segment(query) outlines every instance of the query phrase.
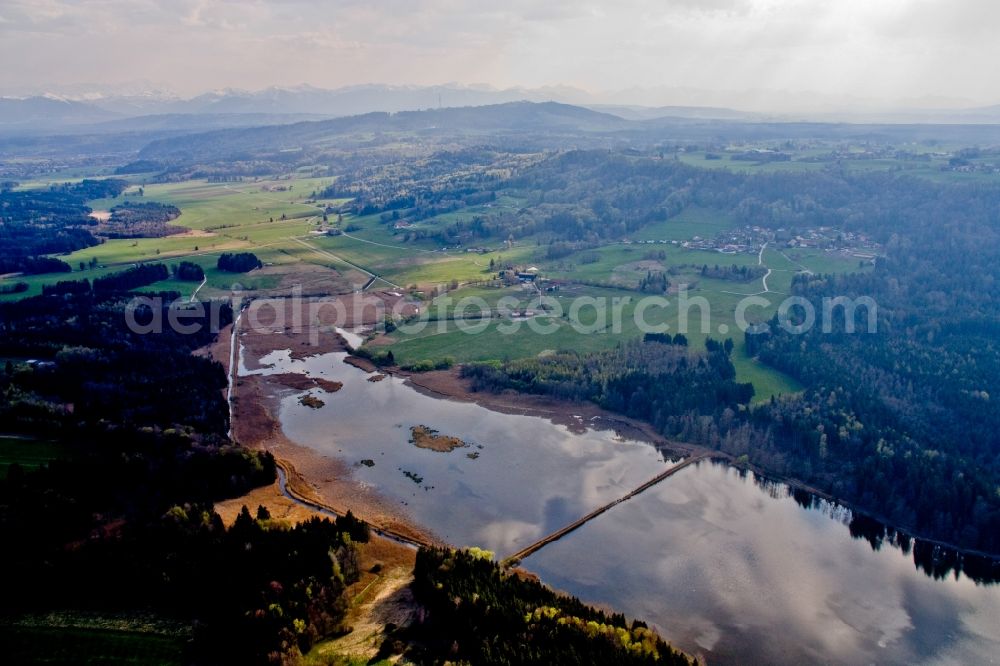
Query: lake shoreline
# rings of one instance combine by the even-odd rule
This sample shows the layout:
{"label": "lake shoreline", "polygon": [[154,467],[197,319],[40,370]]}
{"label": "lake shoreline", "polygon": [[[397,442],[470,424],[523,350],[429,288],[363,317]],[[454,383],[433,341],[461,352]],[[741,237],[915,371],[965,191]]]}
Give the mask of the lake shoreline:
{"label": "lake shoreline", "polygon": [[[281,399],[309,383],[327,392],[334,384],[316,380],[292,382],[287,375],[237,374],[233,394],[233,438],[248,448],[270,452],[288,476],[288,483],[301,496],[342,516],[349,511],[378,529],[418,543],[444,545],[443,541],[418,524],[374,488],[361,483],[354,477],[351,465],[340,457],[323,455],[291,439],[285,434],[280,421]],[[255,370],[263,368],[260,359],[273,351],[290,350],[293,358],[300,359],[322,354],[348,350],[345,340],[331,326],[319,325],[315,331],[310,327],[286,328],[277,326],[270,330],[240,331],[238,339],[243,366]],[[209,351],[210,356],[228,367],[230,336],[222,334]]]}
{"label": "lake shoreline", "polygon": [[[954,545],[923,537],[903,527],[896,526],[876,512],[864,509],[799,480],[750,464],[736,464],[734,458],[726,452],[667,439],[657,433],[650,424],[608,411],[590,402],[575,403],[550,397],[512,392],[496,393],[471,391],[471,382],[460,377],[458,368],[415,373],[395,368],[376,368],[361,357],[350,355],[344,361],[369,374],[378,371],[403,379],[406,385],[425,396],[462,403],[472,403],[497,413],[541,417],[576,433],[588,430],[613,430],[624,437],[647,442],[668,455],[679,457],[702,453],[714,461],[749,471],[771,482],[780,483],[846,509],[857,515],[873,520],[898,534],[966,556],[998,562],[996,554],[958,548]],[[358,482],[354,477],[350,463],[341,458],[325,456],[288,438],[281,429],[279,414],[280,398],[293,389],[287,377],[272,379],[265,375],[239,376],[237,391],[239,399],[234,407],[234,436],[247,445],[268,450],[288,463],[302,484],[315,487],[320,497],[329,501],[332,509],[341,512],[351,509],[358,515],[390,531],[394,530],[431,543],[444,544],[376,490]],[[273,351],[289,350],[293,359],[301,359],[332,352],[351,353],[352,349],[331,322],[320,317],[310,326],[294,328],[284,327],[239,334],[246,368],[261,369],[260,359]],[[220,335],[209,355],[228,366],[229,335]]]}

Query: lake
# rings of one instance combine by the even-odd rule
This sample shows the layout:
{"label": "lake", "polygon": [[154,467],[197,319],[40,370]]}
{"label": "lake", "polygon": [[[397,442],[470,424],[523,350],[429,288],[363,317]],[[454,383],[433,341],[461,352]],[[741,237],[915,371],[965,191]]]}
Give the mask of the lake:
{"label": "lake", "polygon": [[[962,573],[937,579],[916,566],[913,552],[889,539],[878,541],[849,510],[718,463],[701,462],[680,472],[525,559],[523,566],[557,589],[649,621],[673,644],[712,663],[873,663],[988,664],[1000,659],[1000,586],[978,584]],[[372,383],[337,352],[294,361],[286,350],[265,356],[263,372],[299,372],[344,383],[339,392],[289,392],[281,401],[280,418],[286,434],[297,442],[353,465],[356,478],[379,489],[415,521],[456,546],[479,546],[506,556],[607,502],[621,496],[676,462],[648,443],[626,439],[611,431],[569,429],[541,417],[500,414],[474,404],[443,400],[421,394],[396,377]],[[467,444],[446,453],[411,444],[411,427],[423,425]],[[298,402],[307,393],[326,403],[316,410]]]}

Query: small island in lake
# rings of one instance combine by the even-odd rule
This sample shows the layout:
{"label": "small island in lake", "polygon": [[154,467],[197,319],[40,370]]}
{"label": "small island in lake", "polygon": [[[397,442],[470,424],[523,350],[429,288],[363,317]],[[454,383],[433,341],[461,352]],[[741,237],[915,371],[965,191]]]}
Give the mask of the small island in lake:
{"label": "small island in lake", "polygon": [[306,395],[301,397],[299,401],[301,405],[307,406],[314,409],[319,409],[325,405],[324,401],[314,396],[310,395]]}
{"label": "small island in lake", "polygon": [[410,442],[419,448],[427,449],[439,452],[450,452],[458,448],[463,448],[469,445],[466,442],[454,436],[442,435],[436,430],[424,425],[411,426],[411,437]]}
{"label": "small island in lake", "polygon": [[274,374],[269,377],[270,381],[295,390],[307,390],[313,388],[319,388],[328,393],[333,393],[339,391],[343,386],[342,382],[328,380],[323,378],[313,378],[301,373],[284,373]]}

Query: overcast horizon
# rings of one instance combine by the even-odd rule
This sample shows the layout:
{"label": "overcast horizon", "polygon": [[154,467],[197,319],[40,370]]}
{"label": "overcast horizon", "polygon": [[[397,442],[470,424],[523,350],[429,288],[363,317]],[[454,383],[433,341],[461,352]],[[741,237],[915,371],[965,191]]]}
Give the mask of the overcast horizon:
{"label": "overcast horizon", "polygon": [[982,106],[1000,103],[1000,84],[985,69],[1000,56],[1000,45],[990,33],[1000,16],[1000,4],[979,0],[888,0],[884,2],[784,0],[675,0],[668,2],[629,0],[604,8],[601,3],[560,0],[541,6],[518,0],[501,9],[483,1],[365,2],[234,2],[203,0],[106,0],[99,2],[63,0],[9,0],[0,5],[0,57],[19,66],[6,68],[0,79],[0,95],[32,94],[90,87],[106,90],[141,84],[187,97],[227,88],[250,90],[306,84],[327,89],[371,83],[425,86],[454,81],[500,88],[566,86],[581,89],[599,98],[630,90],[619,102],[631,104],[715,104],[750,109],[766,108],[762,94],[781,91],[772,104],[788,109],[846,106],[952,108]]}

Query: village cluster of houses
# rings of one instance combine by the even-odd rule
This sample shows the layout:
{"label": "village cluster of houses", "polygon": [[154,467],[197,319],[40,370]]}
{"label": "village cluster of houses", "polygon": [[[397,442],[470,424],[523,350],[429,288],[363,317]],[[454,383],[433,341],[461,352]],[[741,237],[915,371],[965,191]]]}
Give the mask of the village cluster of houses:
{"label": "village cluster of houses", "polygon": [[695,236],[685,241],[669,240],[622,241],[626,244],[673,244],[687,249],[713,251],[724,254],[757,253],[764,243],[776,247],[797,248],[815,248],[829,250],[861,251],[873,254],[879,251],[879,244],[866,234],[856,233],[823,226],[804,230],[777,229],[773,230],[757,226],[747,226],[726,231],[711,238]]}
{"label": "village cluster of houses", "polygon": [[973,173],[1000,174],[1000,166],[992,163],[975,162],[971,162],[963,160],[952,160],[947,165],[940,167],[944,171],[948,171],[960,173]]}
{"label": "village cluster of houses", "polygon": [[816,228],[799,231],[780,229],[773,232],[773,240],[777,245],[792,248],[796,247],[825,249],[830,250],[862,250],[879,251],[879,244],[867,234],[839,230],[831,227],[820,226]]}

